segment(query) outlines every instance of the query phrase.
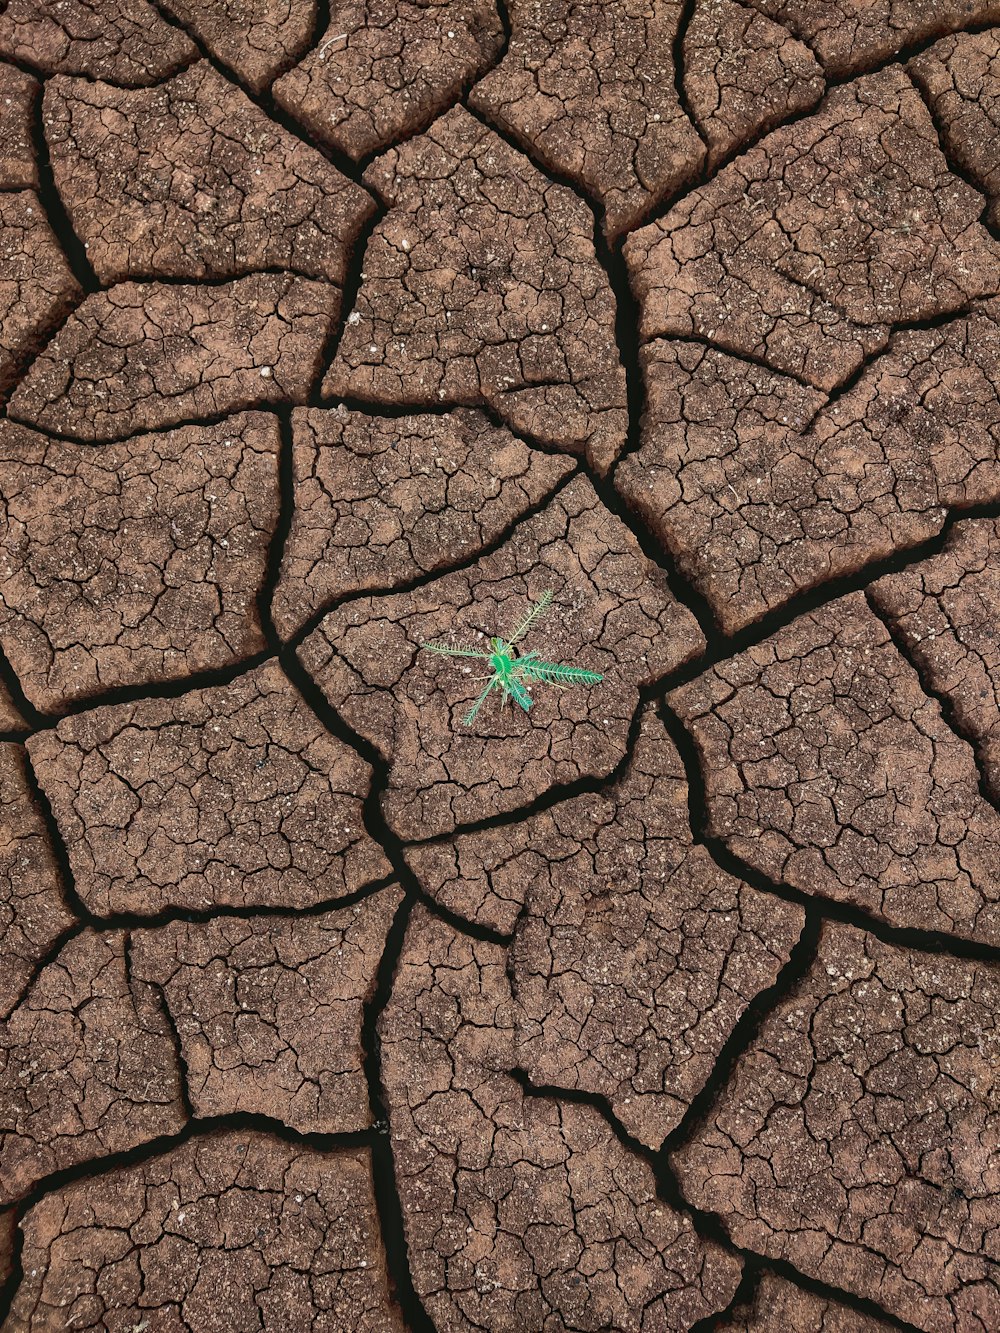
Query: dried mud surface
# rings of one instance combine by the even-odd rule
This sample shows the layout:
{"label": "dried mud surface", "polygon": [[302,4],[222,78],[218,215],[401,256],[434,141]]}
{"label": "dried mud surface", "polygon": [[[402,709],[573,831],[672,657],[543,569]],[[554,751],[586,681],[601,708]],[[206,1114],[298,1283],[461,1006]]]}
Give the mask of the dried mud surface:
{"label": "dried mud surface", "polygon": [[[0,1331],[11,1333],[995,1333],[1000,1312],[1000,3],[974,0],[0,0]],[[549,591],[553,602],[516,649],[601,674],[596,686],[532,682],[530,711],[491,698],[469,724],[489,646]]]}

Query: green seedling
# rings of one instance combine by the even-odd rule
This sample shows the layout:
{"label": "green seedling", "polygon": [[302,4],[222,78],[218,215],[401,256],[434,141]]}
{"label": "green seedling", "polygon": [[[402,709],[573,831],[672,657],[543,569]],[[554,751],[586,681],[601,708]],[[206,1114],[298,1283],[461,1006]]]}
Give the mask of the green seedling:
{"label": "green seedling", "polygon": [[578,666],[542,661],[534,651],[519,656],[511,651],[514,645],[542,615],[552,602],[553,593],[548,589],[506,640],[497,636],[488,640],[490,651],[484,651],[468,646],[431,642],[421,645],[424,650],[443,655],[475,658],[488,662],[491,670],[488,675],[475,678],[488,682],[463,720],[463,725],[470,725],[491,693],[498,688],[506,701],[513,700],[527,713],[534,704],[527,687],[529,682],[540,682],[561,688],[601,683],[604,675]]}

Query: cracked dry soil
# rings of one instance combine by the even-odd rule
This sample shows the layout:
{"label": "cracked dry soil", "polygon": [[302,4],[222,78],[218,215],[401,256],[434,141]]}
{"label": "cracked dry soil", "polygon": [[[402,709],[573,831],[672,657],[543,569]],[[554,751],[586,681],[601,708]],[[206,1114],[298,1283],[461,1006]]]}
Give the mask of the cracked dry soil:
{"label": "cracked dry soil", "polygon": [[[981,0],[0,0],[0,1330],[18,1333],[1000,1333],[1000,2]],[[596,689],[537,687],[531,715],[489,704],[471,728],[460,722],[481,687],[461,659],[420,654],[423,641],[503,633],[549,588],[555,601],[528,646],[604,674]]]}

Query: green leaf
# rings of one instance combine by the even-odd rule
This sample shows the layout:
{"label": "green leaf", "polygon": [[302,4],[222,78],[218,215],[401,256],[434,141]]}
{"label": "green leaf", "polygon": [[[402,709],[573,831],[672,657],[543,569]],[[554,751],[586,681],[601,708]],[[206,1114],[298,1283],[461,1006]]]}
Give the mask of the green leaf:
{"label": "green leaf", "polygon": [[475,719],[480,709],[492,690],[496,687],[500,680],[499,674],[495,674],[489,681],[468,712],[463,719],[463,725],[470,725]]}
{"label": "green leaf", "polygon": [[545,611],[552,602],[553,594],[552,590],[545,590],[539,600],[532,608],[527,615],[512,632],[506,640],[508,648],[524,635],[531,626]]}
{"label": "green leaf", "polygon": [[575,684],[590,685],[599,683],[604,679],[602,674],[579,667],[535,660],[520,659],[516,666],[518,674],[550,684],[570,686]]}
{"label": "green leaf", "polygon": [[533,707],[533,701],[524,686],[519,682],[515,676],[508,674],[503,681],[503,686],[505,690],[526,713]]}
{"label": "green leaf", "polygon": [[437,641],[422,644],[420,649],[440,654],[455,656],[472,657],[485,660],[489,659],[490,654],[468,646],[458,645],[450,645]]}

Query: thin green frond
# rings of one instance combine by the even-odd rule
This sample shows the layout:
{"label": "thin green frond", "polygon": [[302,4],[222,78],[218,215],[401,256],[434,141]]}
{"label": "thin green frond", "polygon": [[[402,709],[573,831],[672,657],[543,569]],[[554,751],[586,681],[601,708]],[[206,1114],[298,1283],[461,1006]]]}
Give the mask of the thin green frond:
{"label": "thin green frond", "polygon": [[519,674],[531,679],[555,685],[591,685],[599,683],[604,679],[602,674],[579,667],[535,660],[519,659],[515,669]]}
{"label": "thin green frond", "polygon": [[488,660],[490,654],[469,646],[457,645],[451,645],[437,641],[421,644],[421,649],[435,653],[453,656],[470,657]]}
{"label": "thin green frond", "polygon": [[552,602],[553,594],[552,590],[545,590],[539,600],[506,640],[507,647],[518,641],[527,631],[538,618],[542,615]]}
{"label": "thin green frond", "polygon": [[498,683],[500,679],[499,674],[494,674],[463,719],[463,725],[470,725],[475,719],[480,709],[490,693]]}

